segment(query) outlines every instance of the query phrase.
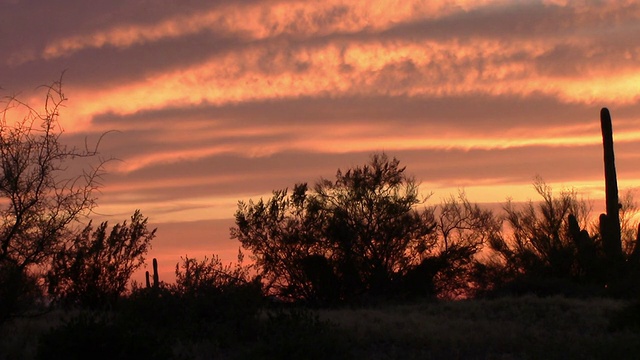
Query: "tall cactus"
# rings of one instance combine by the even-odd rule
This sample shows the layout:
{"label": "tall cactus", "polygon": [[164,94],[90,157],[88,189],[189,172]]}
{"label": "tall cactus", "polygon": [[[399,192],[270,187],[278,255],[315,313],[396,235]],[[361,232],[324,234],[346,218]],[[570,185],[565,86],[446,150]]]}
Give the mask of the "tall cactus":
{"label": "tall cactus", "polygon": [[155,257],[153,260],[153,286],[154,288],[158,288],[159,284],[158,265],[157,260]]}
{"label": "tall cactus", "polygon": [[601,214],[600,219],[600,228],[603,244],[603,249],[608,259],[614,262],[622,258],[622,252],[620,222],[619,212],[620,208],[618,193],[617,177],[616,173],[613,143],[613,135],[611,117],[608,108],[602,108],[600,114],[604,153],[605,188],[606,194],[606,214]]}

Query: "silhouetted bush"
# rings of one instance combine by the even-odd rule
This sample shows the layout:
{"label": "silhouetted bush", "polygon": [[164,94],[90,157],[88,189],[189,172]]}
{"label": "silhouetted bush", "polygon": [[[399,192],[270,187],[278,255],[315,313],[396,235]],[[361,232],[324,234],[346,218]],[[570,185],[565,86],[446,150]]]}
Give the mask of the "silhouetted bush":
{"label": "silhouetted bush", "polygon": [[400,291],[405,295],[437,295],[455,296],[458,291],[465,288],[473,257],[482,246],[499,228],[499,223],[491,212],[470,203],[462,193],[456,198],[446,199],[440,206],[417,209],[424,200],[419,198],[418,183],[407,175],[397,159],[390,159],[384,154],[374,154],[367,165],[337,172],[335,181],[321,179],[311,191],[306,184],[297,184],[290,194],[287,190],[275,191],[269,200],[240,202],[236,215],[236,225],[232,230],[232,237],[237,239],[255,256],[256,264],[270,294],[296,301],[303,300],[309,304],[332,304],[357,301],[362,297],[383,297],[396,296]]}
{"label": "silhouetted bush", "polygon": [[42,294],[36,278],[14,264],[8,261],[0,262],[0,324],[15,315],[21,314],[29,310],[33,310],[38,301],[42,299]]}
{"label": "silhouetted bush", "polygon": [[41,336],[38,349],[38,359],[83,359],[109,359],[167,359],[172,357],[170,345],[166,338],[159,337],[157,333],[146,331],[132,323],[120,323],[110,316],[84,313],[73,317],[61,326],[55,328]]}
{"label": "silhouetted bush", "polygon": [[590,235],[586,228],[596,229],[597,225],[589,224],[589,205],[578,198],[574,191],[562,191],[559,196],[554,196],[550,187],[539,180],[534,187],[544,200],[537,204],[532,203],[519,207],[509,202],[505,207],[509,236],[492,237],[488,244],[494,256],[481,262],[474,264],[473,280],[477,285],[477,294],[506,293],[510,291],[514,294],[533,293],[541,295],[562,294],[569,296],[597,296],[634,297],[640,294],[640,281],[637,281],[639,275],[635,247],[636,240],[631,238],[635,225],[631,220],[636,211],[631,199],[628,195],[621,206],[621,213],[624,250],[621,255],[627,260],[621,263],[611,261],[604,250],[600,232]]}
{"label": "silhouetted bush", "polygon": [[[232,229],[232,237],[238,239],[256,258],[256,264],[270,291],[279,296],[295,299],[321,300],[329,295],[337,297],[331,300],[347,299],[363,293],[385,293],[392,289],[393,278],[411,266],[413,259],[409,254],[420,249],[425,252],[433,241],[429,236],[435,227],[429,211],[420,212],[413,207],[420,203],[417,184],[406,175],[396,159],[388,159],[385,154],[373,156],[369,164],[337,173],[335,182],[324,179],[317,183],[313,191],[309,192],[306,184],[297,184],[290,195],[286,190],[274,192],[274,196],[267,201],[240,203],[236,215],[236,227]],[[309,256],[324,257],[332,269],[324,268],[328,275],[336,279],[331,289],[319,288],[323,286],[305,263]]]}
{"label": "silhouetted bush", "polygon": [[180,335],[185,332],[183,328],[189,325],[190,319],[186,319],[184,315],[184,305],[179,296],[172,291],[164,284],[156,288],[134,288],[129,296],[120,300],[114,310],[124,323],[129,323],[133,326],[145,329],[156,334],[160,337],[172,337]]}
{"label": "silhouetted bush", "polygon": [[597,289],[599,284],[604,288],[599,261],[599,240],[580,229],[587,227],[589,206],[578,198],[574,191],[562,191],[559,196],[554,196],[552,189],[539,179],[533,186],[543,200],[537,204],[531,202],[519,208],[509,201],[504,207],[509,236],[492,237],[488,244],[494,257],[474,265],[474,280],[478,285],[478,293],[506,293],[519,294],[532,293],[540,295],[563,294],[567,295],[580,294],[591,289]]}
{"label": "silhouetted bush", "polygon": [[177,284],[171,285],[160,282],[157,286],[141,288],[135,286],[129,296],[118,303],[116,310],[118,324],[126,328],[136,327],[174,344],[179,344],[183,351],[189,351],[189,345],[208,343],[210,347],[222,351],[256,339],[259,329],[259,315],[263,305],[262,286],[258,279],[249,279],[248,267],[242,265],[241,259],[235,267],[222,265],[217,256],[200,261],[186,256],[176,268]]}
{"label": "silhouetted bush", "polygon": [[239,250],[235,265],[224,265],[218,256],[214,255],[210,258],[206,257],[200,261],[194,258],[185,257],[181,259],[181,263],[177,264],[175,272],[176,278],[175,290],[180,293],[185,294],[192,294],[196,295],[201,292],[214,290],[222,292],[226,289],[231,289],[240,285],[245,285],[253,281],[251,278],[252,265],[244,265],[244,254]]}
{"label": "silhouetted bush", "polygon": [[130,278],[134,271],[144,263],[144,256],[149,249],[151,240],[155,237],[155,230],[147,230],[148,219],[143,217],[140,211],[136,211],[131,217],[130,223],[125,222],[116,224],[108,232],[108,223],[104,222],[95,229],[90,224],[68,244],[58,251],[54,257],[52,266],[47,275],[49,294],[65,303],[93,308],[113,304],[125,291]]}
{"label": "silhouetted bush", "polygon": [[576,216],[578,222],[582,222],[584,229],[588,216],[588,209],[585,203],[576,198],[576,192],[564,191],[557,197],[553,195],[552,189],[541,181],[537,181],[534,187],[543,200],[537,205],[532,202],[519,208],[509,202],[505,205],[506,219],[511,234],[510,238],[501,237],[495,238],[489,243],[491,249],[503,258],[505,265],[505,270],[518,274],[525,274],[538,277],[577,277],[584,273],[577,262],[577,247],[571,235],[568,219],[570,215]]}
{"label": "silhouetted bush", "polygon": [[241,352],[238,357],[245,359],[351,359],[352,357],[349,351],[348,337],[336,326],[327,321],[320,320],[318,315],[306,310],[298,308],[293,308],[266,312],[267,319],[262,322],[257,342],[249,345],[246,350]]}
{"label": "silhouetted bush", "polygon": [[244,255],[240,251],[235,265],[223,265],[219,258],[215,256],[199,261],[193,258],[184,257],[181,264],[176,265],[176,283],[172,290],[180,299],[184,313],[184,317],[190,319],[196,327],[193,331],[201,336],[213,338],[222,346],[227,346],[229,342],[241,340],[252,337],[255,333],[258,314],[263,304],[262,285],[258,278],[250,278],[251,266],[243,266]]}

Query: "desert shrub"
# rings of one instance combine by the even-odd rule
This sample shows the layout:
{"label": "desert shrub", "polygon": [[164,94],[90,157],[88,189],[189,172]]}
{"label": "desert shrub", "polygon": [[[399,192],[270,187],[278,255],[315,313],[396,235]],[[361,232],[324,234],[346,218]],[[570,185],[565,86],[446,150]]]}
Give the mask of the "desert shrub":
{"label": "desert shrub", "polygon": [[15,315],[24,313],[29,310],[33,310],[38,301],[42,298],[42,294],[38,285],[37,278],[31,274],[12,263],[7,261],[5,262],[0,261],[0,324]]}
{"label": "desert shrub", "polygon": [[475,263],[474,280],[478,285],[478,294],[513,294],[518,295],[530,293],[544,296],[556,294],[571,296],[599,296],[604,294],[607,283],[611,281],[611,268],[605,260],[603,245],[599,235],[590,235],[586,228],[595,226],[588,223],[590,210],[589,204],[578,197],[575,191],[567,189],[555,195],[550,187],[539,178],[533,186],[543,201],[518,206],[509,201],[504,207],[506,231],[502,232],[501,236],[492,237],[489,242],[490,256],[481,263]]}
{"label": "desert shrub", "polygon": [[180,298],[183,309],[184,318],[190,320],[186,329],[190,337],[207,338],[213,341],[222,348],[227,348],[238,343],[254,339],[257,333],[258,319],[262,302],[262,297],[259,284],[248,284],[235,286],[222,292],[213,290],[203,291],[197,294],[182,294]]}
{"label": "desert shrub", "polygon": [[473,257],[500,226],[493,213],[469,202],[463,193],[445,200],[438,206],[421,208],[425,200],[419,193],[419,186],[415,179],[407,174],[397,159],[390,159],[384,154],[373,154],[369,163],[343,171],[338,170],[334,180],[322,179],[311,189],[305,183],[295,185],[291,192],[286,189],[273,192],[273,196],[267,200],[239,202],[231,235],[253,254],[256,265],[269,294],[295,301],[303,301],[307,304],[330,305],[345,303],[356,303],[363,298],[396,296],[397,293],[426,296],[440,295],[455,296],[466,287]]}
{"label": "desert shrub", "polygon": [[258,278],[250,278],[251,266],[243,265],[244,255],[239,251],[236,265],[224,265],[217,256],[207,257],[200,261],[194,258],[184,257],[181,264],[176,264],[176,283],[172,290],[178,296],[182,305],[183,317],[190,320],[192,328],[191,332],[203,337],[213,338],[222,346],[228,346],[233,342],[245,340],[255,335],[258,312],[263,304],[262,285]]}
{"label": "desert shrub", "polygon": [[182,347],[205,342],[217,349],[224,349],[236,346],[242,342],[254,340],[257,335],[259,313],[263,304],[262,287],[259,279],[249,279],[248,268],[242,265],[241,256],[235,266],[226,266],[221,263],[218,257],[214,256],[200,261],[189,257],[182,258],[182,263],[176,266],[176,284],[159,283],[158,286],[141,288],[135,287],[127,298],[121,300],[116,308],[119,322],[132,326],[134,325],[169,341]]}
{"label": "desert shrub", "polygon": [[590,205],[579,198],[575,191],[566,190],[557,195],[553,193],[551,187],[539,180],[533,185],[543,200],[538,203],[530,202],[519,206],[509,202],[504,206],[506,231],[488,241],[490,256],[480,262],[476,262],[472,272],[477,294],[484,295],[533,293],[539,295],[561,294],[567,296],[611,296],[621,298],[637,298],[640,294],[640,270],[639,253],[636,249],[637,240],[633,234],[637,234],[636,209],[631,195],[627,195],[620,206],[622,240],[621,261],[615,260],[605,251],[603,232],[595,223],[589,223]]}
{"label": "desert shrub", "polygon": [[88,313],[82,313],[73,317],[62,325],[52,329],[40,337],[37,359],[123,359],[127,358],[150,359],[166,359],[171,357],[171,350],[167,342],[156,334],[144,331],[130,324],[123,324],[104,314]]}
{"label": "desert shrub", "polygon": [[247,347],[245,351],[238,355],[242,358],[277,359],[351,359],[347,338],[340,328],[325,320],[321,320],[318,315],[308,310],[297,308],[281,309],[266,313],[266,319],[262,320],[258,340]]}
{"label": "desert shrub", "polygon": [[63,246],[54,256],[52,265],[47,275],[49,294],[65,303],[87,307],[98,307],[113,304],[125,291],[131,276],[144,262],[144,257],[150,247],[150,242],[155,236],[155,230],[147,229],[148,219],[143,217],[142,213],[138,209],[131,217],[130,222],[117,223],[108,231],[108,222],[102,222],[95,230],[91,223],[71,241]]}
{"label": "desert shrub", "polygon": [[[588,216],[588,205],[579,199],[574,191],[562,191],[559,196],[554,195],[551,188],[539,179],[533,186],[543,200],[537,204],[530,202],[520,208],[509,201],[504,207],[506,213],[505,220],[512,235],[493,238],[489,243],[491,249],[504,259],[505,269],[515,274],[524,274],[541,278],[567,277],[578,278],[582,273],[577,255],[577,246],[570,230],[569,215],[573,215],[576,222],[584,225]],[[594,241],[589,237],[590,242]]]}
{"label": "desert shrub", "polygon": [[148,331],[156,333],[160,337],[172,337],[178,335],[180,330],[184,327],[183,323],[187,323],[188,319],[185,319],[183,315],[183,305],[180,298],[165,285],[163,284],[155,288],[134,288],[129,296],[119,301],[115,310],[119,317],[121,322],[144,328]]}
{"label": "desert shrub", "polygon": [[[286,190],[274,191],[272,199],[266,200],[240,202],[236,214],[236,227],[232,228],[231,235],[253,254],[260,273],[272,294],[291,299],[326,300],[340,300],[356,297],[363,293],[383,293],[391,290],[393,278],[413,265],[413,254],[420,249],[423,253],[431,247],[433,241],[429,236],[434,227],[430,212],[415,209],[421,202],[417,183],[407,174],[397,159],[390,159],[384,154],[375,154],[367,165],[337,172],[335,181],[321,179],[310,192],[306,184],[297,184],[291,193]],[[318,261],[308,262],[310,256],[317,258],[324,257],[327,266],[317,268],[308,265],[324,265]],[[327,288],[327,278],[334,279]],[[330,295],[335,299],[326,299]]]}
{"label": "desert shrub", "polygon": [[244,254],[239,250],[235,265],[230,264],[226,265],[222,263],[218,255],[214,255],[210,258],[205,256],[203,260],[187,257],[181,258],[181,263],[176,264],[176,271],[175,269],[176,281],[175,288],[178,293],[190,293],[195,294],[199,292],[215,289],[221,292],[238,285],[243,285],[250,282],[251,278],[250,274],[253,266],[249,265],[244,265]]}

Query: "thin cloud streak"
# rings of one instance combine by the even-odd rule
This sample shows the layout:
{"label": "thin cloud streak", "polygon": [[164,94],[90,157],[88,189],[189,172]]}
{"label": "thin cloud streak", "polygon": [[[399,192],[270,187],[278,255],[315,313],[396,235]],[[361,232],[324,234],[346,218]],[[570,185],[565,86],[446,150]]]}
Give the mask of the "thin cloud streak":
{"label": "thin cloud streak", "polygon": [[[432,18],[449,14],[454,11],[452,1],[405,1],[400,4],[381,2],[373,6],[367,1],[327,1],[325,2],[272,2],[241,5],[218,5],[213,9],[175,16],[149,24],[124,24],[105,30],[99,30],[87,35],[78,35],[56,40],[46,46],[42,53],[42,58],[47,59],[69,55],[87,48],[101,48],[107,46],[118,48],[126,48],[136,45],[167,39],[183,37],[203,32],[233,34],[248,41],[253,41],[285,35],[297,37],[314,37],[337,33],[354,33],[366,29],[372,33],[387,29],[394,24],[413,20],[424,16]],[[482,6],[477,2],[469,1],[463,2],[457,1],[456,8],[467,11],[474,7]]]}
{"label": "thin cloud streak", "polygon": [[[596,145],[602,143],[598,124],[594,121],[589,125],[558,125],[541,130],[535,127],[515,126],[508,128],[500,128],[480,134],[455,127],[437,126],[428,122],[419,125],[413,124],[410,134],[393,122],[381,123],[353,122],[349,125],[331,126],[303,122],[279,125],[274,127],[267,124],[255,124],[250,127],[238,126],[235,118],[223,122],[215,122],[208,128],[195,124],[176,130],[172,122],[156,124],[155,133],[142,138],[148,144],[136,150],[136,154],[122,155],[123,161],[115,164],[110,170],[118,172],[129,172],[164,163],[175,163],[228,154],[253,158],[264,158],[281,152],[306,151],[329,154],[334,153],[417,150],[488,150],[543,146],[554,148]],[[616,143],[634,143],[640,141],[640,132],[634,129],[639,122],[629,122],[626,126],[623,122],[616,136]],[[136,139],[141,140],[140,136],[132,135]]]}

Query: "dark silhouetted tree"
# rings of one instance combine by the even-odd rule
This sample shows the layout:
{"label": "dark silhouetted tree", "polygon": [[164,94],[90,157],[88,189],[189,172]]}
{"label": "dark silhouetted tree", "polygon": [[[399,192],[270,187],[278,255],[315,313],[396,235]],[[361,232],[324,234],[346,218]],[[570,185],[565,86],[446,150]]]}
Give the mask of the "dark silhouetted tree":
{"label": "dark silhouetted tree", "polygon": [[305,279],[305,274],[297,264],[307,256],[315,254],[323,254],[325,249],[317,243],[321,236],[319,227],[323,222],[318,217],[316,210],[307,211],[306,195],[307,189],[306,184],[298,184],[290,196],[287,190],[274,191],[273,196],[265,202],[262,198],[256,202],[239,202],[235,218],[236,226],[231,229],[231,236],[239,240],[244,248],[250,250],[268,291],[274,294],[287,297],[302,297],[307,298],[312,296],[313,291]]}
{"label": "dark silhouetted tree", "polygon": [[296,298],[343,298],[366,292],[383,292],[391,289],[394,280],[416,263],[413,254],[425,252],[433,246],[434,240],[431,236],[434,226],[432,215],[429,211],[418,211],[415,207],[421,203],[416,182],[406,175],[398,160],[388,158],[383,154],[373,156],[370,162],[363,166],[337,172],[335,182],[322,178],[310,192],[306,184],[297,184],[290,195],[287,190],[275,191],[272,198],[267,201],[240,203],[236,216],[236,226],[232,230],[232,236],[254,255],[260,271],[268,286],[278,295]]}
{"label": "dark silhouetted tree", "polygon": [[[407,175],[397,159],[390,159],[384,154],[375,154],[367,165],[337,172],[335,181],[321,179],[311,191],[306,184],[297,184],[291,193],[286,190],[275,191],[269,200],[240,202],[236,216],[236,224],[230,234],[252,253],[268,289],[280,296],[327,302],[343,300],[365,294],[376,295],[400,292],[422,292],[431,295],[449,279],[453,279],[466,272],[472,257],[498,226],[492,213],[469,203],[464,195],[444,202],[441,209],[434,207],[417,208],[422,202],[416,181]],[[441,214],[436,222],[435,213]]]}
{"label": "dark silhouetted tree", "polygon": [[[23,279],[37,274],[40,267],[47,266],[53,257],[73,235],[75,222],[81,217],[88,214],[95,205],[94,191],[98,186],[104,163],[98,156],[96,149],[81,150],[67,147],[61,143],[62,130],[58,122],[59,111],[65,100],[61,87],[61,80],[47,87],[43,109],[38,111],[14,97],[7,98],[1,114],[0,132],[0,272],[14,275],[0,275],[0,279]],[[7,314],[13,311],[5,305],[9,297],[19,294],[6,294],[0,290],[2,313]],[[91,166],[89,159],[97,160],[97,165]],[[13,288],[0,284],[1,289]]]}
{"label": "dark silhouetted tree", "polygon": [[404,167],[400,167],[398,159],[389,159],[384,154],[372,156],[370,163],[361,167],[355,167],[344,172],[338,171],[334,182],[325,179],[316,184],[313,194],[308,198],[310,208],[318,210],[319,217],[325,220],[324,229],[320,232],[326,235],[327,256],[331,256],[338,273],[345,283],[345,288],[355,290],[376,293],[383,293],[393,289],[392,282],[414,265],[418,255],[425,253],[435,244],[433,213],[427,209],[419,212],[415,207],[421,203],[418,186],[414,179],[406,175]]}
{"label": "dark silhouetted tree", "polygon": [[433,291],[445,297],[452,297],[469,296],[476,285],[472,282],[470,277],[475,269],[475,255],[489,242],[500,237],[501,229],[501,220],[491,211],[469,201],[463,191],[456,196],[451,196],[442,200],[440,204],[433,208],[436,223],[435,234],[438,238],[438,245],[422,263],[420,269],[434,274]]}
{"label": "dark silhouetted tree", "polygon": [[134,271],[143,265],[151,241],[155,236],[155,231],[147,228],[148,218],[144,218],[139,210],[132,215],[129,223],[125,222],[114,225],[109,231],[107,222],[102,222],[95,230],[90,223],[71,243],[65,245],[55,254],[53,263],[47,277],[49,294],[70,303],[91,307],[108,305],[116,301],[125,291],[130,278]]}

